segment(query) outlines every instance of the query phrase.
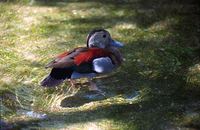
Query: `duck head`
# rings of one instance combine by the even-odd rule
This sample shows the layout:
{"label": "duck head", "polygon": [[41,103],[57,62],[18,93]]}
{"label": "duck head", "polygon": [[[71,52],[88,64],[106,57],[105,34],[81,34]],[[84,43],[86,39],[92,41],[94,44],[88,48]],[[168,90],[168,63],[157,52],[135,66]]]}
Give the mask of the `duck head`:
{"label": "duck head", "polygon": [[124,60],[124,59],[118,48],[120,48],[124,46],[124,44],[118,41],[112,39],[110,33],[104,29],[95,29],[93,30],[88,34],[87,39],[87,47],[91,48],[93,47],[106,49],[113,53],[115,55],[117,63],[119,66]]}
{"label": "duck head", "polygon": [[123,43],[117,41],[112,39],[110,33],[104,29],[95,29],[93,30],[88,34],[87,39],[87,47],[92,48],[92,47],[103,48],[111,48],[113,47],[120,48],[124,46]]}

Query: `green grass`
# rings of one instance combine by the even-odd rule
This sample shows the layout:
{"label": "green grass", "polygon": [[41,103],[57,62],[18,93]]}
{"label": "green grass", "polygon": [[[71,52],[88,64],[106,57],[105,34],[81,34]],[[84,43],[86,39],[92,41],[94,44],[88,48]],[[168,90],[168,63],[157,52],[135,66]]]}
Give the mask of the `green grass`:
{"label": "green grass", "polygon": [[[1,77],[0,82],[1,118],[12,124],[15,128],[58,129],[103,129],[107,130],[122,129],[139,130],[181,128],[200,129],[200,107],[199,103],[200,97],[200,82],[199,37],[200,31],[199,22],[199,7],[194,0],[190,2],[184,1],[151,0],[103,1],[97,0],[93,1],[89,0],[39,2],[39,0],[32,3],[20,0],[16,2],[0,2],[0,71]],[[86,88],[76,89],[69,91],[69,84],[64,84],[56,89],[45,89],[40,87],[39,83],[49,71],[44,69],[45,64],[49,62],[57,53],[80,46],[85,46],[86,36],[89,31],[98,27],[102,27],[108,30],[111,34],[113,38],[125,43],[125,47],[121,50],[126,60],[122,66],[114,73],[110,74],[106,77],[94,79],[100,86],[105,88],[111,94],[106,98],[101,100],[93,101],[84,104],[84,100],[81,99],[76,102],[84,105],[71,108],[65,107],[68,100],[68,96],[74,92],[81,94],[87,91]],[[44,120],[30,118],[23,115],[19,114],[19,110],[32,110],[43,113],[47,113],[48,118]],[[134,90],[140,93],[139,99],[130,102],[124,99],[126,96],[131,94]],[[85,80],[81,78],[80,82],[84,84]],[[64,102],[63,108],[59,106]]]}

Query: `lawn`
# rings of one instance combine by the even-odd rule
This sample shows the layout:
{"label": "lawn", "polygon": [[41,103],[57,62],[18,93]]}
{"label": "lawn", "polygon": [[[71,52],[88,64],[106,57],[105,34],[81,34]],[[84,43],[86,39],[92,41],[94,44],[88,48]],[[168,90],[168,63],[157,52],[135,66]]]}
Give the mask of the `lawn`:
{"label": "lawn", "polygon": [[[0,72],[1,76],[0,81],[0,110],[2,122],[6,123],[13,129],[48,129],[93,130],[165,130],[172,129],[195,130],[200,129],[200,45],[199,41],[200,33],[200,8],[197,0],[174,0],[84,0],[22,0],[11,0],[8,2],[0,2]],[[51,89],[44,89],[39,84],[40,82],[49,71],[44,68],[45,64],[60,52],[77,47],[86,45],[86,36],[92,29],[103,27],[110,32],[113,38],[126,44],[121,50],[126,60],[122,66],[113,73],[94,79],[98,86],[106,92],[106,96],[95,100],[87,100],[82,97],[88,93],[86,80],[81,78],[78,82],[82,84],[80,88],[71,88],[68,82],[58,87]],[[44,118],[36,118],[42,114],[46,114]],[[33,112],[33,116],[28,116],[27,112]]]}

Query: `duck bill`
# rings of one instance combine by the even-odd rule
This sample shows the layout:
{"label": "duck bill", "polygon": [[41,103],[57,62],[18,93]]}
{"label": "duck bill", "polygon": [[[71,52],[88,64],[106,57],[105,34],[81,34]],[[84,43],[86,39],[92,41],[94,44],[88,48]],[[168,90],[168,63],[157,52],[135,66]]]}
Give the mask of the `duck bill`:
{"label": "duck bill", "polygon": [[121,48],[125,45],[124,44],[118,41],[112,40],[111,45],[111,46],[119,48]]}

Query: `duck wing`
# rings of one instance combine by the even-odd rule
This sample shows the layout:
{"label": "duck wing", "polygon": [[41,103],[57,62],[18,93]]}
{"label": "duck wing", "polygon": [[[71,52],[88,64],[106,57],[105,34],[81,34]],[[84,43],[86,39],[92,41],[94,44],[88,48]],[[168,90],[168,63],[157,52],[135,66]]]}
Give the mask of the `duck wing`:
{"label": "duck wing", "polygon": [[96,58],[107,56],[111,56],[112,54],[112,53],[104,49],[98,48],[91,48],[84,47],[80,48],[77,48],[72,51],[68,52],[65,52],[59,55],[52,61],[46,65],[46,68],[64,68],[76,65],[77,66],[78,66],[84,63],[89,63],[93,61]]}
{"label": "duck wing", "polygon": [[60,54],[53,60],[46,65],[45,68],[64,68],[69,67],[75,65],[74,58],[79,55],[79,54],[83,52],[88,51],[88,48],[84,47],[79,47],[81,48],[76,48],[73,50],[68,52],[64,52]]}

